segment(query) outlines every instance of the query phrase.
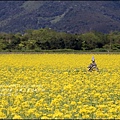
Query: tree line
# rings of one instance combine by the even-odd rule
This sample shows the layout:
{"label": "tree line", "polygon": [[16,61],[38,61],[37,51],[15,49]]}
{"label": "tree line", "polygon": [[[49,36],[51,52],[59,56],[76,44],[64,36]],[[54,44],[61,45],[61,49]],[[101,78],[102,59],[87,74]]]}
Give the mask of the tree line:
{"label": "tree line", "polygon": [[62,49],[60,50],[67,49],[84,51],[95,51],[99,52],[116,51],[120,51],[120,32],[116,31],[106,34],[94,31],[86,32],[88,33],[77,34],[73,34],[62,32],[58,32],[49,28],[44,28],[37,30],[30,29],[25,31],[24,34],[20,33],[0,33],[0,51],[8,51],[6,52],[15,51],[33,51],[38,52],[42,50],[51,50]]}

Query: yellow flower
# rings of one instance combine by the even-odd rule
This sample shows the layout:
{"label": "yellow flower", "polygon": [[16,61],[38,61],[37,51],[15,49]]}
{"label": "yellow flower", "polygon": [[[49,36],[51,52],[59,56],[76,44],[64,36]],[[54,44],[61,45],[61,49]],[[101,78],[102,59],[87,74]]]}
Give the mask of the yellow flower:
{"label": "yellow flower", "polygon": [[66,120],[67,118],[70,119],[71,118],[71,114],[65,114],[64,117]]}
{"label": "yellow flower", "polygon": [[77,102],[73,101],[72,100],[71,105],[76,105],[76,103]]}
{"label": "yellow flower", "polygon": [[53,115],[53,114],[49,114],[47,115],[49,118],[54,118],[52,117]]}
{"label": "yellow flower", "polygon": [[19,115],[15,115],[14,114],[13,119],[21,119],[23,118]]}
{"label": "yellow flower", "polygon": [[50,118],[46,116],[42,116],[41,119],[48,119]]}
{"label": "yellow flower", "polygon": [[79,105],[83,103],[80,101],[76,103],[79,104]]}
{"label": "yellow flower", "polygon": [[3,119],[7,117],[3,112],[0,112],[0,119]]}
{"label": "yellow flower", "polygon": [[78,114],[73,115],[76,117],[77,117],[80,115]]}
{"label": "yellow flower", "polygon": [[105,117],[109,114],[106,114],[100,111],[97,111],[95,114],[97,119],[98,118],[107,118]]}
{"label": "yellow flower", "polygon": [[37,117],[35,118],[39,118],[41,115],[39,113],[35,112],[34,115]]}
{"label": "yellow flower", "polygon": [[28,116],[35,113],[36,109],[34,108],[32,108],[30,109],[26,112],[27,117]]}
{"label": "yellow flower", "polygon": [[83,115],[82,114],[82,119],[87,119],[91,117],[87,114]]}
{"label": "yellow flower", "polygon": [[93,119],[102,118],[110,119],[111,118],[119,118],[120,108],[119,92],[120,66],[119,67],[120,59],[120,55],[116,54],[96,54],[94,55],[99,68],[99,72],[88,72],[87,67],[91,59],[92,54],[0,54],[0,61],[1,64],[0,69],[0,91],[2,91],[0,95],[1,96],[0,103],[0,117],[6,119],[10,116],[15,117],[13,118],[26,117],[22,119],[33,117],[38,118],[48,118],[52,119],[56,118],[60,119],[69,118],[84,118],[88,119],[93,117]]}
{"label": "yellow flower", "polygon": [[53,116],[54,118],[58,117],[56,118],[61,118],[63,115],[63,113],[58,110],[60,109],[56,109]]}
{"label": "yellow flower", "polygon": [[62,105],[66,108],[68,108],[70,106],[66,104]]}
{"label": "yellow flower", "polygon": [[111,113],[116,113],[117,111],[117,109],[115,108],[111,108],[107,111]]}
{"label": "yellow flower", "polygon": [[80,109],[79,112],[80,114],[85,113],[87,113],[88,110],[84,108]]}

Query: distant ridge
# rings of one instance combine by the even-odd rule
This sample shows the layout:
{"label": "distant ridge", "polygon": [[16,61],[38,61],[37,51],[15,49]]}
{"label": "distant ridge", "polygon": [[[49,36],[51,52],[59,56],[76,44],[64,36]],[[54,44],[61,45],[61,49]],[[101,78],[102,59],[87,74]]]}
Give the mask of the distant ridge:
{"label": "distant ridge", "polygon": [[120,31],[120,1],[0,1],[0,32],[14,33],[21,32],[21,33],[28,29],[36,29],[48,27],[54,29],[58,31],[61,31],[69,33],[84,33],[90,31],[96,31],[100,32],[107,33],[111,31]]}

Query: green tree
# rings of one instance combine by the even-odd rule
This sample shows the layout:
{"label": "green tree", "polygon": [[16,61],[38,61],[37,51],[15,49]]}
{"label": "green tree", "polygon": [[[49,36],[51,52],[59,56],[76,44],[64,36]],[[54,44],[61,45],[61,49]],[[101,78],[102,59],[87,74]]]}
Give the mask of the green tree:
{"label": "green tree", "polygon": [[3,39],[0,39],[0,51],[1,51],[5,50],[6,46],[6,45]]}
{"label": "green tree", "polygon": [[82,43],[83,46],[82,47],[83,49],[90,50],[94,49],[98,47],[97,45],[98,41],[100,41],[99,37],[94,34],[93,32],[88,32],[90,33],[86,33],[81,35]]}

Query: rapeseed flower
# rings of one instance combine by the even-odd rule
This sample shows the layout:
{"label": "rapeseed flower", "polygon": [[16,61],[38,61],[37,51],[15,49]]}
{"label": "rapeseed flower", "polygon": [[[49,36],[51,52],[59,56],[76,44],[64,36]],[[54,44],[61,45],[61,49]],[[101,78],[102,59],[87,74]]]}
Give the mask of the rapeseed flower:
{"label": "rapeseed flower", "polygon": [[120,55],[116,54],[94,54],[99,70],[99,72],[93,71],[95,72],[88,72],[87,69],[88,63],[90,62],[92,54],[1,54],[0,57],[0,64],[1,62],[0,71],[0,118],[11,119],[25,119],[36,118],[47,119],[58,118],[62,119],[66,118],[94,119],[101,118],[112,119],[116,119],[120,118],[120,93],[119,91],[120,87],[119,83],[120,77],[119,72],[120,74],[120,65],[119,67],[120,59]]}

